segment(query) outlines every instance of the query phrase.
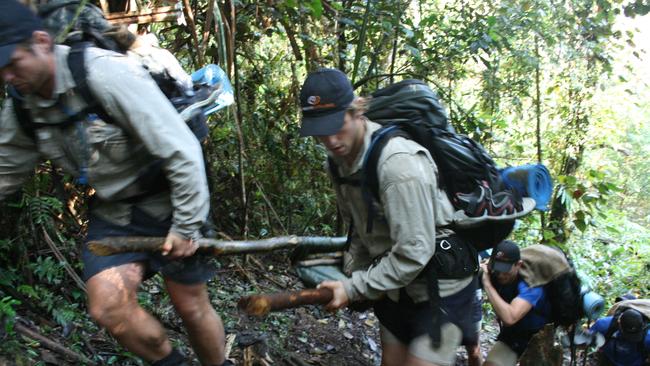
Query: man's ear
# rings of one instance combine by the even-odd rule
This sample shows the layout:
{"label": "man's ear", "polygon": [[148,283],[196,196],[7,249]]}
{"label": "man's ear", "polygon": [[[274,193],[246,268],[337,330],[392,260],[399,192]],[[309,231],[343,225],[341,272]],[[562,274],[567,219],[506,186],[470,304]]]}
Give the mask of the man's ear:
{"label": "man's ear", "polygon": [[523,261],[522,260],[518,260],[515,264],[518,270],[522,268],[523,264]]}
{"label": "man's ear", "polygon": [[32,37],[32,44],[35,46],[39,47],[43,47],[47,50],[51,50],[53,42],[52,38],[47,31],[37,30],[33,32]]}

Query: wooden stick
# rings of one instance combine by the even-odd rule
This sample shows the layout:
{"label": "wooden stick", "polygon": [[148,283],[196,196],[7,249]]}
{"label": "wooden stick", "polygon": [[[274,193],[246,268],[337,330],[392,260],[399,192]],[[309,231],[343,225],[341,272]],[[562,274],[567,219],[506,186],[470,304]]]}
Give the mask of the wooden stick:
{"label": "wooden stick", "polygon": [[21,324],[15,322],[14,327],[15,331],[27,337],[37,341],[47,348],[71,359],[77,361],[90,365],[97,365],[96,363],[89,359],[85,356],[77,353],[57,343],[35,331]]}
{"label": "wooden stick", "polygon": [[85,284],[70,265],[65,257],[61,252],[48,233],[44,226],[40,226],[42,231],[44,239],[53,252],[57,258],[59,262],[63,264],[64,268],[68,274],[82,291],[85,293],[87,292],[86,286]]}
{"label": "wooden stick", "polygon": [[333,295],[332,290],[325,288],[319,289],[312,289],[290,292],[282,292],[271,294],[254,295],[240,298],[238,302],[238,308],[247,314],[261,317],[272,311],[277,311],[307,305],[323,305],[329,303],[332,299]]}
{"label": "wooden stick", "polygon": [[[199,252],[214,256],[266,252],[281,249],[295,248],[301,246],[320,246],[330,248],[334,250],[342,248],[346,241],[346,237],[313,237],[284,236],[260,240],[236,241],[227,241],[204,238],[198,240]],[[103,256],[108,255],[127,252],[160,251],[164,243],[165,238],[161,237],[109,237],[104,239],[89,242],[88,247],[94,254]]]}

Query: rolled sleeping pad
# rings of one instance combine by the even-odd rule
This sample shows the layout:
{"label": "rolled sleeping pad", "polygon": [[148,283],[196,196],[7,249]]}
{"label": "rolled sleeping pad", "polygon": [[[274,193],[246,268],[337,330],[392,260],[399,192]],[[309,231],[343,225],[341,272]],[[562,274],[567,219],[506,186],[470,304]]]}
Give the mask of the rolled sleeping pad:
{"label": "rolled sleeping pad", "polygon": [[591,320],[596,319],[602,314],[604,310],[605,302],[603,298],[598,294],[592,291],[587,291],[583,296],[583,309],[586,316]]}
{"label": "rolled sleeping pad", "polygon": [[214,86],[220,83],[220,90],[218,95],[212,104],[203,108],[204,112],[206,116],[211,114],[234,103],[234,90],[225,72],[218,66],[214,64],[209,64],[191,74],[192,82],[196,85],[201,85]]}
{"label": "rolled sleeping pad", "polygon": [[523,197],[530,197],[534,199],[536,203],[535,209],[542,211],[548,210],[548,204],[550,201],[553,190],[553,183],[548,169],[542,164],[528,164],[522,166],[505,168],[500,170],[501,177],[506,187],[517,190]]}
{"label": "rolled sleeping pad", "polygon": [[319,265],[317,266],[311,266],[307,267],[299,266],[295,267],[296,272],[304,284],[309,287],[314,287],[326,280],[333,280],[331,281],[343,280],[348,277],[341,271],[340,266],[328,265]]}

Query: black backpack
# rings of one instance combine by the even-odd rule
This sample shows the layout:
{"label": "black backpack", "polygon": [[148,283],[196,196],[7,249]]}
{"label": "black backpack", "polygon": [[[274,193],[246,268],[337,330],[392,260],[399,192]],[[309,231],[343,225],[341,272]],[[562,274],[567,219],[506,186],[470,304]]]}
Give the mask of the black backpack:
{"label": "black backpack", "polygon": [[[495,162],[481,145],[466,136],[455,133],[448,120],[447,115],[437,96],[424,82],[417,80],[404,80],[374,92],[368,110],[365,115],[372,121],[384,126],[373,134],[362,170],[361,186],[368,206],[368,224],[365,232],[371,232],[375,213],[374,202],[380,202],[377,165],[383,149],[391,138],[398,136],[413,140],[427,149],[438,167],[440,187],[445,191],[456,209],[465,212],[466,216],[473,217],[484,215],[485,219],[474,225],[461,227],[456,225],[452,228],[459,236],[472,243],[480,251],[494,246],[506,238],[513,229],[515,220],[490,220],[503,212],[494,212],[479,201],[469,202],[463,197],[470,197],[476,192],[482,192],[491,195],[487,198],[499,196],[507,201],[503,207],[521,211],[521,198],[516,191],[505,188]],[[341,184],[351,183],[341,177],[334,161],[329,159],[330,174]]]}
{"label": "black backpack", "polygon": [[[569,268],[569,271],[556,276],[554,279],[542,285],[550,306],[551,314],[539,314],[542,316],[549,316],[548,320],[558,326],[562,326],[569,327],[575,324],[585,316],[583,304],[583,298],[582,285],[572,261],[561,248],[537,244],[523,249],[521,255],[523,261],[533,266],[539,266],[539,263],[551,263],[561,261],[563,265]],[[556,251],[559,255],[553,256],[549,253],[545,255],[544,252],[534,251],[535,255],[532,255],[527,251],[536,247],[545,248],[545,250]],[[549,267],[540,270],[541,272],[550,271]]]}
{"label": "black backpack", "polygon": [[571,271],[563,274],[544,286],[551,309],[551,319],[554,324],[569,327],[575,324],[584,317],[583,300],[581,290],[581,282],[575,270],[571,261],[569,260],[571,267]]}

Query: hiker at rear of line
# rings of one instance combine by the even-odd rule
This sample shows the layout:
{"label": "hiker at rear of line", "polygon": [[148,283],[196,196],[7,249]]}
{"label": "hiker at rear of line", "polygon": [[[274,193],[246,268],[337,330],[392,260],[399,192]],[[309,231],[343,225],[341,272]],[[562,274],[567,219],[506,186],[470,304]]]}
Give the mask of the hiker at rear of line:
{"label": "hiker at rear of line", "polygon": [[[69,47],[55,44],[31,10],[14,0],[4,0],[0,6],[0,76],[13,90],[12,97],[5,100],[0,120],[0,199],[17,191],[33,172],[40,159],[48,159],[58,167],[94,188],[86,241],[113,236],[166,236],[163,253],[126,253],[103,257],[92,255],[85,243],[82,250],[83,276],[87,286],[89,312],[99,325],[106,328],[123,347],[154,365],[185,365],[185,356],[172,346],[162,325],[138,304],[136,292],[141,282],[158,271],[162,274],[172,303],[182,320],[196,354],[203,365],[226,365],[224,358],[225,339],[222,322],[209,301],[206,283],[215,273],[212,263],[195,254],[199,230],[208,211],[208,191],[199,142],[143,67],[124,55],[93,47],[84,49],[86,81],[98,105],[113,120],[108,123],[84,110],[87,104],[78,93],[69,65]],[[161,179],[153,186],[147,186],[139,179],[143,167],[153,167],[160,164]],[[18,118],[18,100],[30,121]]]}
{"label": "hiker at rear of line", "polygon": [[[365,118],[366,99],[354,95],[352,86],[346,75],[336,69],[322,69],[308,75],[302,88],[300,98],[303,114],[301,136],[314,136],[327,150],[330,166],[341,179],[333,179],[339,208],[345,221],[353,223],[350,247],[346,254],[344,269],[351,277],[343,281],[325,281],[319,286],[333,290],[334,298],[326,307],[332,311],[362,300],[374,301],[374,310],[380,322],[383,365],[452,365],[465,327],[469,335],[474,325],[471,316],[477,285],[476,277],[471,275],[458,279],[433,279],[439,289],[441,300],[435,307],[430,305],[426,277],[429,273],[426,268],[435,251],[436,238],[451,238],[453,231],[438,228],[450,222],[453,209],[446,195],[438,186],[436,178],[436,166],[428,151],[416,143],[400,137],[390,139],[381,153],[378,164],[379,201],[376,205],[372,230],[366,231],[369,218],[368,207],[358,181],[371,137],[381,126]],[[432,342],[433,326],[440,330],[438,344]],[[435,312],[440,314],[438,322],[432,321]]]}
{"label": "hiker at rear of line", "polygon": [[598,350],[598,364],[604,366],[641,366],[650,365],[650,299],[637,299],[628,295],[615,305],[616,308],[612,315],[598,319],[590,328],[590,332],[597,335],[604,340]]}
{"label": "hiker at rear of line", "polygon": [[532,337],[550,322],[550,304],[547,299],[546,292],[543,286],[531,287],[521,278],[520,273],[523,263],[521,259],[519,247],[513,242],[507,240],[500,243],[492,250],[492,254],[488,263],[482,265],[482,285],[501,325],[501,329],[496,343],[489,352],[484,365],[489,366],[501,366],[516,365],[519,358],[525,351]]}

